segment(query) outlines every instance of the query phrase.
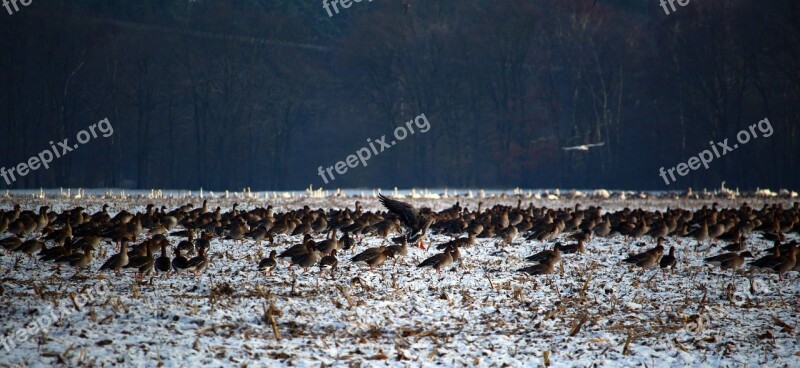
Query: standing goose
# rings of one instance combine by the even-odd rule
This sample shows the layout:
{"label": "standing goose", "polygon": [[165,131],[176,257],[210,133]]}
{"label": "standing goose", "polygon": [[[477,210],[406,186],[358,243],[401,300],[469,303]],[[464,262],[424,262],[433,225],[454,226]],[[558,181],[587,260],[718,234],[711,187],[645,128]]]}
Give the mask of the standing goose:
{"label": "standing goose", "polygon": [[316,248],[318,251],[325,255],[330,255],[333,250],[342,248],[340,244],[336,237],[337,231],[335,227],[329,236],[329,238],[317,243]]}
{"label": "standing goose", "polygon": [[745,258],[751,257],[752,259],[753,255],[749,251],[745,251],[739,254],[731,252],[732,253],[726,253],[711,257],[705,258],[704,261],[709,264],[720,267],[723,270],[731,269],[733,270],[740,267],[744,264]]}
{"label": "standing goose", "polygon": [[188,260],[186,270],[193,271],[195,279],[199,273],[208,265],[208,260],[205,253],[206,249],[202,247],[198,249],[198,255]]}
{"label": "standing goose", "polygon": [[99,270],[112,270],[118,275],[121,268],[128,264],[129,258],[127,252],[128,244],[127,240],[123,240],[121,245],[120,252],[112,256],[101,266]]}
{"label": "standing goose", "polygon": [[604,237],[608,236],[611,232],[611,223],[610,219],[608,215],[606,215],[603,222],[593,228],[592,231],[595,235],[602,237]]}
{"label": "standing goose", "polygon": [[564,246],[560,249],[561,253],[565,254],[580,253],[584,253],[585,251],[584,239],[583,238],[579,238],[577,242],[577,243],[568,244]]}
{"label": "standing goose", "polygon": [[677,261],[675,254],[675,249],[673,245],[670,248],[669,254],[662,257],[659,265],[664,273],[668,268],[674,273],[674,267]]}
{"label": "standing goose", "polygon": [[78,272],[83,269],[87,268],[93,260],[93,256],[94,248],[90,245],[84,252],[83,254],[77,252],[77,256],[69,261],[70,266],[75,267]]}
{"label": "standing goose", "polygon": [[398,216],[401,221],[408,229],[406,236],[407,240],[412,242],[419,240],[418,244],[420,248],[425,249],[424,242],[424,238],[426,230],[434,223],[434,219],[431,215],[426,214],[407,203],[391,199],[379,193],[379,200],[388,211]]}
{"label": "standing goose", "polygon": [[14,251],[14,252],[26,254],[28,257],[32,257],[33,253],[41,251],[43,249],[47,249],[45,243],[39,240],[34,238],[35,239],[30,239],[24,242],[18,247]]}
{"label": "standing goose", "polygon": [[168,242],[160,242],[161,252],[161,256],[155,259],[154,263],[154,267],[157,272],[164,274],[168,274],[171,270],[171,261],[167,254],[167,246]]}
{"label": "standing goose", "polygon": [[688,233],[683,237],[691,237],[697,241],[697,247],[699,247],[700,243],[706,240],[708,236],[708,226],[706,221],[703,221],[702,226]]}
{"label": "standing goose", "polygon": [[796,259],[797,247],[791,246],[787,255],[781,255],[780,248],[775,247],[773,255],[763,257],[751,263],[752,268],[767,271],[773,271],[777,273],[782,282],[782,274],[792,270],[796,263]]}
{"label": "standing goose", "polygon": [[258,270],[266,272],[270,272],[269,273],[271,277],[273,271],[277,265],[276,257],[277,253],[275,250],[271,250],[269,257],[265,258],[260,261],[258,266]]}
{"label": "standing goose", "polygon": [[136,268],[137,270],[135,277],[143,277],[151,274],[154,264],[154,255],[152,249],[152,247],[145,245],[145,255],[137,255],[129,258],[128,263],[122,268]]}
{"label": "standing goose", "polygon": [[1,246],[5,249],[10,252],[12,252],[16,249],[22,245],[22,241],[17,236],[13,235],[11,236],[0,240],[0,246]]}
{"label": "standing goose", "polygon": [[[388,256],[394,259],[395,267],[399,259],[403,259],[408,253],[408,244],[406,239],[404,237],[400,245],[392,245],[387,248]],[[473,237],[474,239],[474,234]]]}
{"label": "standing goose", "polygon": [[302,254],[303,253],[307,253],[309,244],[313,244],[315,246],[314,242],[311,235],[305,234],[302,243],[293,245],[282,252],[276,257],[281,258],[290,258],[296,255]]}
{"label": "standing goose", "polygon": [[356,242],[354,238],[350,237],[348,233],[345,232],[339,240],[340,246],[341,244],[341,249],[346,250],[354,249],[356,245]]}
{"label": "standing goose", "polygon": [[438,275],[441,271],[441,270],[449,265],[453,263],[452,247],[446,249],[443,253],[437,254],[428,258],[416,266],[419,268],[426,267],[430,267],[434,269]]}
{"label": "standing goose", "polygon": [[526,258],[526,261],[531,262],[538,262],[540,263],[551,262],[555,264],[559,262],[561,258],[561,251],[562,245],[559,241],[554,245],[552,250],[544,250]]}
{"label": "standing goose", "polygon": [[370,248],[351,258],[351,262],[363,262],[369,265],[371,271],[374,271],[374,268],[383,264],[388,256],[388,248],[384,246],[378,246],[380,247]]}
{"label": "standing goose", "polygon": [[541,263],[525,267],[516,271],[526,273],[530,275],[540,275],[553,274],[555,271],[555,261],[552,259],[548,259]]}
{"label": "standing goose", "polygon": [[337,269],[338,261],[336,257],[337,250],[333,249],[330,255],[325,256],[319,261],[320,275],[327,270],[330,274],[332,279],[334,278],[333,272]]}
{"label": "standing goose", "polygon": [[175,257],[174,257],[171,263],[172,268],[175,270],[176,274],[180,274],[180,273],[189,269],[188,260],[181,252],[176,246],[174,253]]}
{"label": "standing goose", "polygon": [[507,245],[511,245],[516,238],[519,234],[517,227],[513,226],[509,226],[504,228],[497,232],[497,236],[502,238],[502,242],[503,246]]}
{"label": "standing goose", "polygon": [[465,248],[477,244],[476,234],[472,233],[469,233],[467,238],[458,238],[442,244],[437,245],[437,249],[441,250],[445,249],[450,246],[461,248]]}
{"label": "standing goose", "polygon": [[659,244],[654,248],[639,254],[634,255],[629,257],[624,260],[624,262],[633,264],[637,266],[642,268],[642,272],[658,263],[660,259],[663,254],[664,250],[663,246]]}
{"label": "standing goose", "polygon": [[292,264],[295,264],[303,268],[306,273],[309,268],[314,266],[321,258],[321,252],[311,247],[307,253],[302,254],[292,257]]}

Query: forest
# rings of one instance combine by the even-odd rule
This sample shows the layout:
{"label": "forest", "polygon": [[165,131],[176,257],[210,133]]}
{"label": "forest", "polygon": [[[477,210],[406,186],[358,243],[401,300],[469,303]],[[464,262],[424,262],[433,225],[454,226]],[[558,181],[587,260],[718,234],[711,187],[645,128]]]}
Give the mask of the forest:
{"label": "forest", "polygon": [[[800,187],[800,67],[800,4],[797,0],[751,1],[695,1],[667,15],[657,1],[563,0],[404,0],[361,2],[330,17],[320,1],[276,0],[219,1],[145,0],[132,2],[36,0],[11,15],[0,9],[0,166],[10,167],[89,126],[107,117],[113,126],[114,136],[93,140],[42,169],[0,189],[77,187],[92,188],[301,190],[308,187],[341,188],[596,188],[646,190],[678,190],[726,187],[742,189]],[[317,167],[330,165],[423,112],[430,122],[430,132],[412,136],[380,156],[326,185],[317,174]],[[751,142],[668,186],[659,175],[659,168],[673,166],[709,147],[709,141],[735,140],[736,133],[765,118],[770,120],[775,134]],[[604,145],[584,151],[561,148],[599,142]]]}

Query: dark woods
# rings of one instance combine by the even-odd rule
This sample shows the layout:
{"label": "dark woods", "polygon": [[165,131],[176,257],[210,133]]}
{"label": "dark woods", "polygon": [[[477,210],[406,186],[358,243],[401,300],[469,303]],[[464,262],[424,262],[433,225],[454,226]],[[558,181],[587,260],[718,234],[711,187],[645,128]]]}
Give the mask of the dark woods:
{"label": "dark woods", "polygon": [[[0,165],[10,167],[99,120],[108,117],[116,130],[111,138],[91,142],[45,169],[18,180],[12,187],[102,187],[238,189],[248,186],[254,190],[295,189],[323,185],[316,168],[330,164],[422,112],[430,119],[431,131],[408,140],[326,187],[427,187],[675,189],[717,187],[724,179],[729,187],[800,187],[800,67],[800,1],[695,1],[667,16],[656,1],[564,0],[543,1],[409,0],[363,2],[330,18],[319,1],[275,0],[229,1],[37,1],[15,14],[0,13]],[[679,162],[751,125],[768,116],[776,134],[750,143],[667,187],[658,175],[658,168]],[[605,141],[587,152],[565,151],[560,147]]]}

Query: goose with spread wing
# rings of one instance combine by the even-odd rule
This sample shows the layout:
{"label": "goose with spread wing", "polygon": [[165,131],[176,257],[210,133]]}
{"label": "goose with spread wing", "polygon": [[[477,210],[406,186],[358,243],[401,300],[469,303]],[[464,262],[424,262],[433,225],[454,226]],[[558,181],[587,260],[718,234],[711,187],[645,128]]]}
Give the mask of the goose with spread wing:
{"label": "goose with spread wing", "polygon": [[425,249],[424,242],[424,236],[428,229],[435,221],[432,214],[427,214],[407,203],[391,199],[379,194],[380,201],[388,211],[398,216],[400,220],[408,229],[406,236],[407,242],[414,242],[418,240],[418,244],[420,248]]}

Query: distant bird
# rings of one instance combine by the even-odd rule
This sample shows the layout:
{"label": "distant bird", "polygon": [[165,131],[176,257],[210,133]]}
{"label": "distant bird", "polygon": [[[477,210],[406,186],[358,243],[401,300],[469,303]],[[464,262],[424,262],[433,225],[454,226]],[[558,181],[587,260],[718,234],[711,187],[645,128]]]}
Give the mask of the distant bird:
{"label": "distant bird", "polygon": [[562,147],[563,150],[568,151],[573,150],[584,151],[588,151],[590,148],[595,147],[603,146],[605,143],[603,142],[599,142],[601,143],[587,144],[569,147]]}

